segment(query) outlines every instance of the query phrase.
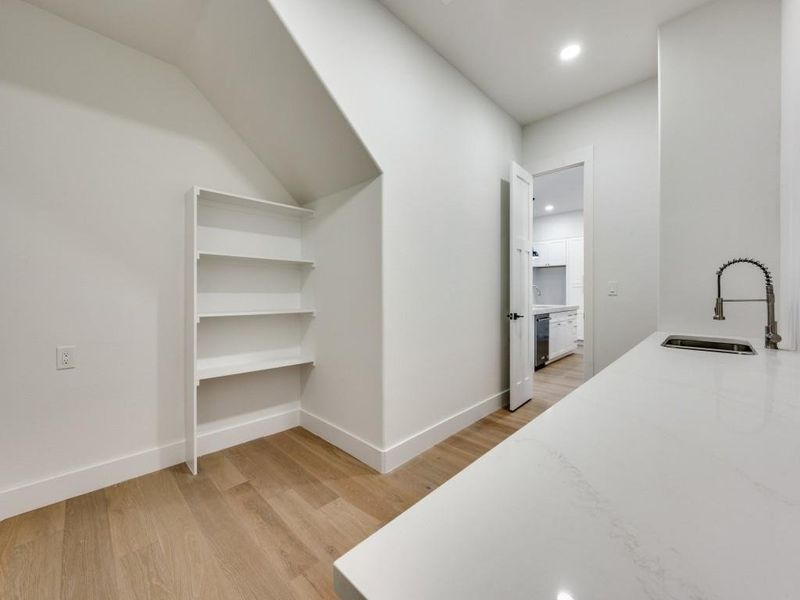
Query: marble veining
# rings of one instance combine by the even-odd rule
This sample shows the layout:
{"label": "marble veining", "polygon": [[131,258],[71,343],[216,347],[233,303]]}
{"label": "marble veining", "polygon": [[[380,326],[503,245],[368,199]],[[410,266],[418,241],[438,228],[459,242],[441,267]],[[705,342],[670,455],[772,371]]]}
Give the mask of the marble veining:
{"label": "marble veining", "polygon": [[759,349],[758,356],[737,356],[661,348],[665,333],[658,332],[337,561],[335,567],[336,589],[343,599],[396,600],[515,598],[553,600],[566,593],[574,600],[736,600],[800,598],[800,354]]}

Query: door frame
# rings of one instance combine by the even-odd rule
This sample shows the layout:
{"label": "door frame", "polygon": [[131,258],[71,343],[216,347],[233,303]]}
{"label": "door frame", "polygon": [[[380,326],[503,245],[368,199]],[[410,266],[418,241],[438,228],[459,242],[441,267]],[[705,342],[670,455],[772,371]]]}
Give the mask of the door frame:
{"label": "door frame", "polygon": [[587,380],[595,374],[594,366],[595,346],[595,299],[596,293],[594,259],[594,146],[588,146],[546,157],[529,160],[524,165],[534,178],[574,167],[582,166],[584,170],[583,201],[584,231],[584,379]]}

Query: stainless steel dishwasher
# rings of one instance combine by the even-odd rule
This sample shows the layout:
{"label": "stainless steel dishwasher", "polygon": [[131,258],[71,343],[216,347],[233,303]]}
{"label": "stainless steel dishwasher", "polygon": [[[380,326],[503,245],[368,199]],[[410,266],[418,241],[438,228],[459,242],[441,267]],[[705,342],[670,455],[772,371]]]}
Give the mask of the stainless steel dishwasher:
{"label": "stainless steel dishwasher", "polygon": [[550,316],[549,314],[541,314],[535,316],[535,360],[534,365],[535,369],[539,369],[545,365],[549,359]]}

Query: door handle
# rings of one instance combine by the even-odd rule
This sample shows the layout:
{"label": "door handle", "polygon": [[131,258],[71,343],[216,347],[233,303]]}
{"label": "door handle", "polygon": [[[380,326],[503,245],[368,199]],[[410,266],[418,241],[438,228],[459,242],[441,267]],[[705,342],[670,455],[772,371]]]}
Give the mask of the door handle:
{"label": "door handle", "polygon": [[511,320],[517,320],[525,317],[524,316],[524,315],[519,314],[514,312],[515,313],[511,313],[507,314],[507,318]]}

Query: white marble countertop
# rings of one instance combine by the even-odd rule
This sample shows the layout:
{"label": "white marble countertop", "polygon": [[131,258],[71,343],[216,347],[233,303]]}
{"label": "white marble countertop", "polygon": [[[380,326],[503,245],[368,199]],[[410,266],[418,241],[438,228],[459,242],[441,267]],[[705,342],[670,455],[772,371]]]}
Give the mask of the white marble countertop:
{"label": "white marble countertop", "polygon": [[378,600],[485,600],[490,599],[573,600],[786,600],[800,598],[800,353],[767,351],[754,341],[758,356],[728,355],[659,347],[666,335],[658,332],[338,560],[334,565],[336,589],[342,598]]}
{"label": "white marble countertop", "polygon": [[577,311],[580,307],[577,305],[532,305],[532,314],[535,315],[555,313],[571,311]]}

